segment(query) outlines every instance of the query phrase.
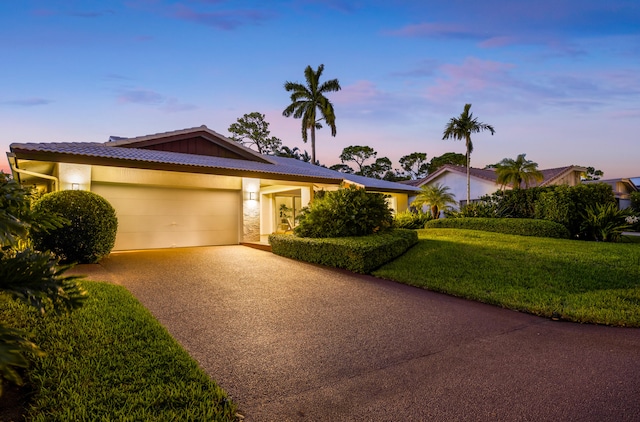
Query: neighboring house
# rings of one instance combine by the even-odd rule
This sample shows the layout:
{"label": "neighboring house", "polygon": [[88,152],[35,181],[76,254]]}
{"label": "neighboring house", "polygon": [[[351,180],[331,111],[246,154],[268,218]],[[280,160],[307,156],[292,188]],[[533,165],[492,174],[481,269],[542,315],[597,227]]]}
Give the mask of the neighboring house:
{"label": "neighboring house", "polygon": [[14,178],[26,185],[33,185],[44,191],[79,189],[92,191],[106,198],[116,210],[119,224],[114,250],[124,250],[230,244],[259,241],[262,236],[275,232],[281,222],[279,210],[284,203],[291,212],[291,219],[313,199],[314,191],[336,189],[343,183],[359,185],[369,191],[388,194],[390,206],[396,211],[407,210],[409,195],[415,195],[417,188],[397,183],[345,174],[290,158],[262,155],[202,126],[193,128],[133,138],[112,137],[107,143],[12,143],[7,154]]}
{"label": "neighboring house", "polygon": [[624,209],[629,208],[631,204],[630,195],[632,192],[636,192],[640,189],[633,182],[630,178],[622,178],[618,179],[595,180],[587,181],[583,181],[583,183],[605,183],[610,185],[613,191],[616,201],[620,210]]}
{"label": "neighboring house", "polygon": [[[448,164],[441,167],[436,171],[426,177],[421,179],[403,182],[406,184],[417,187],[439,183],[450,188],[450,192],[454,194],[456,199],[460,205],[464,205],[466,201],[467,177],[467,167]],[[470,196],[472,201],[476,200],[485,195],[489,195],[500,189],[501,185],[497,183],[497,175],[494,169],[486,169],[470,168]],[[534,181],[531,186],[543,186],[560,185],[565,184],[571,186],[580,184],[580,175],[586,171],[586,168],[578,166],[568,166],[559,168],[540,170],[543,175],[543,180],[539,183]],[[504,188],[510,189],[513,187],[508,185]]]}

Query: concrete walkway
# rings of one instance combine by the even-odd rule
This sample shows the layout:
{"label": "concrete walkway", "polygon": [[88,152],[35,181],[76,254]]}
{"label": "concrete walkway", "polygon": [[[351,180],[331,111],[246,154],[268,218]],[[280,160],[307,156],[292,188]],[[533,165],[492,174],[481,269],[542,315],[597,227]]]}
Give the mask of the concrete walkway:
{"label": "concrete walkway", "polygon": [[160,321],[218,383],[230,394],[248,421],[634,421],[640,420],[640,330],[556,322],[442,295],[392,282],[304,264],[244,246],[163,250],[112,254],[90,277],[124,284]]}

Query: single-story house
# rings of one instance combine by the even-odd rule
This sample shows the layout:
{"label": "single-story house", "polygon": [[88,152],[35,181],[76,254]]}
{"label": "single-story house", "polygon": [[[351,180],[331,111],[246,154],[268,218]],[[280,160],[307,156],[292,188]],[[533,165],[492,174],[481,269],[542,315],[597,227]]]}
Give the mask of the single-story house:
{"label": "single-story house", "polygon": [[[89,190],[106,198],[116,210],[119,223],[114,250],[125,250],[232,244],[260,241],[261,237],[275,232],[284,221],[293,222],[298,212],[312,201],[315,191],[337,189],[343,184],[355,184],[371,191],[389,195],[389,204],[396,212],[407,210],[409,197],[419,189],[407,185],[341,173],[295,159],[260,154],[233,141],[204,126],[132,138],[112,137],[108,142],[12,143],[7,154],[14,178],[24,185],[32,185],[46,192],[73,189]],[[286,210],[286,216],[279,215],[282,210]]]}
{"label": "single-story house", "polygon": [[630,193],[639,191],[638,186],[636,186],[630,178],[620,178],[618,179],[610,179],[586,181],[582,183],[605,183],[610,185],[613,191],[619,209],[625,209],[631,207]]}
{"label": "single-story house", "polygon": [[[450,192],[454,194],[457,201],[462,205],[466,204],[467,181],[467,168],[463,166],[447,164],[441,167],[436,171],[424,178],[405,182],[413,186],[420,187],[424,185],[440,184],[449,187]],[[470,170],[470,195],[471,201],[476,200],[483,196],[491,194],[502,188],[497,181],[497,175],[494,169],[481,169],[472,167]],[[548,186],[565,184],[570,186],[574,186],[581,183],[581,174],[587,171],[586,167],[576,166],[570,166],[541,170],[543,177],[541,182],[533,182],[532,186]],[[511,190],[512,186],[506,186],[506,188]]]}

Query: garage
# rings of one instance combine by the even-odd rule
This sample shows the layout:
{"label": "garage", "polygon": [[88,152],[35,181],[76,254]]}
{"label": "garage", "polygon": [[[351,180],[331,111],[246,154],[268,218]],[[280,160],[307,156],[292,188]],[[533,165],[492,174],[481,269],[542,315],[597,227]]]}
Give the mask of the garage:
{"label": "garage", "polygon": [[93,183],[91,190],[107,199],[115,209],[118,217],[118,229],[114,250],[125,250],[239,244],[240,192],[231,190],[188,189],[119,184]]}

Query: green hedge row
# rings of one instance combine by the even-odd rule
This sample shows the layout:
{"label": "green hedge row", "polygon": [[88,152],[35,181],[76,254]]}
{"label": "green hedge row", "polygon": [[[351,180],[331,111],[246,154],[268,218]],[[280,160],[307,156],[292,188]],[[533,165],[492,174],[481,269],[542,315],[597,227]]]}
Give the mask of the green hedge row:
{"label": "green hedge row", "polygon": [[354,272],[366,274],[401,255],[412,246],[418,242],[417,232],[405,229],[396,229],[368,236],[333,238],[304,238],[288,235],[269,235],[269,241],[275,254],[299,260],[348,270]]}
{"label": "green hedge row", "polygon": [[570,238],[569,230],[561,224],[546,220],[517,218],[444,218],[446,219],[431,220],[425,226],[425,228],[450,228],[480,230],[484,231],[529,236],[556,238]]}

